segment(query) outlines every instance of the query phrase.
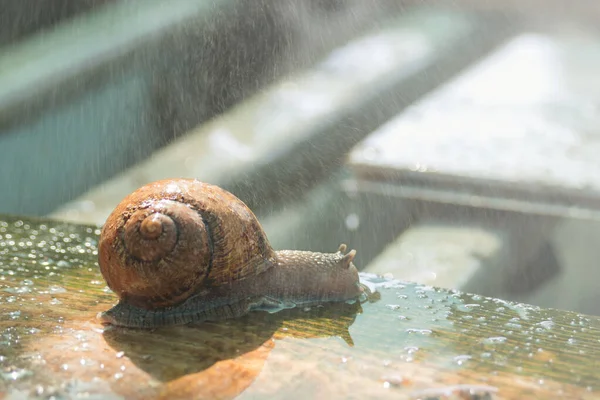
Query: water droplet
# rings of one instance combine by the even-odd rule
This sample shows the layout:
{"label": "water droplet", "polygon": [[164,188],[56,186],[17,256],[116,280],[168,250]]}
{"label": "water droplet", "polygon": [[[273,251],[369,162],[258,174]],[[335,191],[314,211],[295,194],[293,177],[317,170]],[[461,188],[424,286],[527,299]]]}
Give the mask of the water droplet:
{"label": "water droplet", "polygon": [[8,380],[15,381],[25,377],[33,375],[32,374],[32,372],[28,370],[20,368],[13,367],[9,367],[2,371],[2,377],[4,380]]}
{"label": "water droplet", "polygon": [[433,331],[428,329],[419,329],[409,328],[404,331],[410,334],[432,335]]}
{"label": "water droplet", "polygon": [[67,268],[71,267],[71,264],[68,262],[64,260],[61,260],[56,263],[57,267],[62,268]]}
{"label": "water droplet", "polygon": [[59,305],[63,303],[59,300],[55,298],[53,298],[48,302],[52,305]]}
{"label": "water droplet", "polygon": [[506,342],[507,340],[507,338],[506,337],[498,336],[496,337],[489,337],[482,340],[482,343],[485,344],[501,344]]}
{"label": "water droplet", "polygon": [[555,323],[554,322],[550,320],[546,320],[539,323],[543,328],[548,329],[552,329],[555,325]]}
{"label": "water droplet", "polygon": [[355,231],[359,228],[360,224],[360,220],[359,216],[355,213],[352,213],[347,216],[345,220],[345,224],[347,229],[351,231]]}
{"label": "water droplet", "polygon": [[514,323],[509,322],[504,325],[504,326],[511,329],[521,329],[522,327],[522,325]]}
{"label": "water droplet", "polygon": [[66,293],[67,291],[66,289],[60,286],[56,285],[51,285],[49,288],[49,292],[52,293],[58,294],[62,293]]}
{"label": "water droplet", "polygon": [[[391,386],[401,386],[408,382],[405,378],[400,375],[395,374],[393,375],[386,375],[381,377],[380,380],[384,382],[384,387],[387,388]],[[389,385],[386,387],[385,385],[386,382]]]}
{"label": "water droplet", "polygon": [[9,317],[14,320],[20,318],[21,314],[21,311],[17,310],[18,311],[13,311],[8,313]]}
{"label": "water droplet", "polygon": [[31,287],[27,286],[19,286],[21,287],[8,288],[4,289],[5,292],[18,294],[29,293],[32,291]]}
{"label": "water droplet", "polygon": [[121,351],[116,353],[116,358],[121,358],[123,357],[125,353],[124,351]]}
{"label": "water droplet", "polygon": [[456,365],[463,365],[464,363],[472,358],[472,356],[468,355],[461,355],[454,357],[454,361],[458,364]]}

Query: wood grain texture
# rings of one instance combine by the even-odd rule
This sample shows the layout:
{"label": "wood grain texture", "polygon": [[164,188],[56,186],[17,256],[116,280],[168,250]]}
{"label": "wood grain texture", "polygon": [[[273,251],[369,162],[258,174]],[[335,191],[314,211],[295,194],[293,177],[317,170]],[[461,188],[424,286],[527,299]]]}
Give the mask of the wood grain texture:
{"label": "wood grain texture", "polygon": [[114,304],[117,296],[107,291],[96,264],[98,232],[94,227],[0,217],[0,361],[2,365],[1,397],[7,399],[87,396],[91,398],[170,398],[229,399],[294,398],[472,398],[516,399],[539,398],[599,398],[600,365],[599,318],[564,311],[550,310],[415,284],[381,280],[378,298],[361,306],[342,304],[305,310],[299,309],[275,314],[257,313],[232,321],[149,331],[102,328],[94,316]]}

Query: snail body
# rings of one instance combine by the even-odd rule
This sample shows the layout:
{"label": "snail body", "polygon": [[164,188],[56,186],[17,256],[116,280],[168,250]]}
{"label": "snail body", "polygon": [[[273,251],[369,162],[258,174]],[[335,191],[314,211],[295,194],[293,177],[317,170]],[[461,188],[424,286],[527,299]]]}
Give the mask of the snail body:
{"label": "snail body", "polygon": [[102,230],[99,243],[99,266],[109,288],[119,296],[119,304],[99,315],[102,323],[128,327],[149,328],[239,317],[255,310],[274,311],[302,305],[307,306],[334,301],[354,301],[362,294],[357,268],[352,263],[356,251],[346,252],[346,245],[341,245],[336,253],[285,250],[277,251],[273,250],[257,218],[245,204],[231,193],[217,186],[190,179],[173,179],[154,182],[140,188],[125,198],[109,216]]}

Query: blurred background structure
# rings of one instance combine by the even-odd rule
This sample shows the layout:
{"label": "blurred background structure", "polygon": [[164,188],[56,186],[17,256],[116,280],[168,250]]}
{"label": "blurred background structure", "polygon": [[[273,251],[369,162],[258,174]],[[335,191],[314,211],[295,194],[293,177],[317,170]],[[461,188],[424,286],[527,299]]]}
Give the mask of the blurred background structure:
{"label": "blurred background structure", "polygon": [[596,277],[600,231],[600,163],[596,156],[600,141],[600,82],[595,78],[600,67],[600,2],[585,0],[570,4],[560,1],[418,1],[312,0],[308,1],[160,0],[11,1],[0,4],[0,213],[51,216],[75,222],[100,224],[121,198],[145,182],[168,177],[193,177],[223,186],[241,198],[258,214],[274,247],[333,251],[341,241],[358,250],[358,266],[366,271],[543,306],[600,314],[600,296]]}

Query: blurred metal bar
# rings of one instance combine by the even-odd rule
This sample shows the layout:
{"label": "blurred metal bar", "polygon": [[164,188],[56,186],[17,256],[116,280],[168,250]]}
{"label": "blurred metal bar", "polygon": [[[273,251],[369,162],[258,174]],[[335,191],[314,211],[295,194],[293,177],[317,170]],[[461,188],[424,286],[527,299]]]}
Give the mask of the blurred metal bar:
{"label": "blurred metal bar", "polygon": [[119,0],[46,0],[42,1],[36,0],[20,0],[18,1],[6,1],[0,2],[0,48],[4,46],[14,45],[15,42],[33,34],[49,29],[53,26],[75,16],[79,15],[104,5]]}
{"label": "blurred metal bar", "polygon": [[174,0],[167,3],[160,0],[144,0],[119,2],[92,13],[82,15],[41,35],[36,35],[24,43],[4,51],[0,59],[0,123],[26,103],[30,108],[32,102],[38,102],[50,92],[71,82],[77,82],[78,87],[83,83],[77,79],[83,75],[92,78],[97,69],[107,66],[119,59],[140,51],[141,47],[159,39],[169,30],[184,23],[201,17],[206,20],[213,18],[215,13],[234,0],[221,0],[209,2],[202,0]]}

